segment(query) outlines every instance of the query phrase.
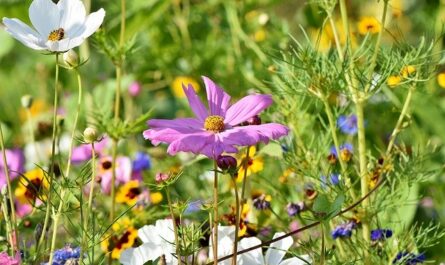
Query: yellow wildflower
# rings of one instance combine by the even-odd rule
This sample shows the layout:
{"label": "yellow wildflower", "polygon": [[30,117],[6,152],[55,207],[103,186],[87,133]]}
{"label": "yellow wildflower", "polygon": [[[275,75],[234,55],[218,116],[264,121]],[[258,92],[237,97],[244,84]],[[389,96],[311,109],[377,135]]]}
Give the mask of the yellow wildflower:
{"label": "yellow wildflower", "polygon": [[128,248],[133,247],[138,236],[138,232],[135,228],[131,226],[126,229],[123,234],[119,236],[117,235],[106,235],[106,239],[101,242],[101,247],[103,251],[108,253],[111,252],[111,255],[113,259],[119,259],[122,252],[123,251]]}
{"label": "yellow wildflower", "polygon": [[45,177],[43,170],[39,168],[32,170],[27,172],[21,177],[18,185],[15,191],[15,195],[18,201],[23,204],[28,203],[34,203],[36,199],[44,200],[43,190],[47,189],[49,185]]}
{"label": "yellow wildflower", "polygon": [[150,199],[151,203],[155,204],[159,204],[161,201],[162,203],[163,197],[162,193],[158,192],[153,192],[151,193],[150,194]]}
{"label": "yellow wildflower", "polygon": [[387,85],[392,88],[393,88],[397,86],[401,83],[402,79],[401,76],[389,76],[387,80]]}
{"label": "yellow wildflower", "polygon": [[176,98],[184,98],[185,96],[182,85],[186,86],[191,85],[192,85],[193,88],[197,93],[200,89],[199,83],[196,80],[191,77],[187,76],[179,76],[175,78],[171,84],[171,88],[173,93]]}
{"label": "yellow wildflower", "polygon": [[408,66],[403,67],[401,71],[401,75],[405,78],[407,78],[411,75],[416,72],[416,68],[415,67],[411,65],[406,65]]}
{"label": "yellow wildflower", "polygon": [[438,84],[441,88],[445,88],[445,72],[442,72],[437,75],[437,80]]}
{"label": "yellow wildflower", "polygon": [[139,196],[142,192],[139,181],[135,180],[133,180],[128,182],[120,188],[116,196],[116,202],[121,203],[125,203],[130,206],[134,205],[137,203]]}
{"label": "yellow wildflower", "polygon": [[364,16],[366,17],[362,17],[358,23],[358,30],[359,34],[364,35],[369,34],[367,33],[373,34],[377,33],[381,31],[381,25],[379,21],[376,18],[368,16]]}
{"label": "yellow wildflower", "polygon": [[239,169],[237,175],[236,173],[237,182],[239,182],[243,180],[245,175],[246,177],[250,176],[252,173],[256,173],[259,172],[263,170],[264,164],[263,159],[260,157],[255,157],[256,149],[254,146],[251,146],[249,150],[249,156],[247,160],[246,154],[243,154],[239,160],[238,158],[238,163]]}

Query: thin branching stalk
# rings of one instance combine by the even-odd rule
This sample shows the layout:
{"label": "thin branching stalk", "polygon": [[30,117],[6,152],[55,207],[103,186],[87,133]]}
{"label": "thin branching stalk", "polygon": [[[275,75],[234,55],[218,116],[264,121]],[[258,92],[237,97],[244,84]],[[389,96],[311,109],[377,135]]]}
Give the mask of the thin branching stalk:
{"label": "thin branching stalk", "polygon": [[320,262],[320,265],[324,265],[325,263],[325,235],[323,222],[320,223],[321,242]]}
{"label": "thin branching stalk", "polygon": [[180,243],[178,229],[176,222],[170,193],[170,190],[167,184],[166,188],[166,192],[167,200],[171,218],[172,219],[174,232],[175,238],[176,253],[176,257],[178,260],[178,264],[181,264],[182,262],[180,254]]}
{"label": "thin branching stalk", "polygon": [[36,143],[35,138],[33,127],[33,123],[34,124],[32,115],[31,111],[29,107],[27,107],[26,110],[27,119],[28,121],[29,135],[31,142],[31,146],[32,144],[35,153],[35,157],[36,157],[38,162],[41,162],[40,155],[39,151],[38,151]]}
{"label": "thin branching stalk", "polygon": [[346,185],[354,201],[357,199],[355,192],[351,185],[351,181],[347,173],[347,167],[340,155],[340,146],[337,133],[336,126],[336,125],[332,111],[329,105],[328,101],[325,97],[323,98],[322,99],[325,107],[325,111],[326,113],[328,118],[329,126],[333,140],[335,149],[337,154],[337,158],[340,164],[342,175],[345,179]]}
{"label": "thin branching stalk", "polygon": [[[262,242],[262,243],[252,247],[238,251],[238,255],[240,255],[251,251],[260,248],[267,246],[275,242],[277,242],[287,237],[295,235],[299,233],[320,225],[321,221],[317,221],[310,224],[300,228],[292,231],[268,241]],[[381,186],[387,181],[383,178],[378,184],[363,197],[348,207],[341,211],[336,215],[333,218],[343,214],[352,210],[359,205],[366,199],[370,196]],[[221,262],[230,258],[233,258],[233,253],[230,254],[218,259],[218,262]],[[205,265],[210,265],[214,262],[210,262]]]}
{"label": "thin branching stalk", "polygon": [[[88,244],[87,237],[88,227],[91,211],[92,213],[92,204],[94,196],[95,177],[96,159],[96,154],[94,145],[94,141],[93,143],[91,143],[92,150],[91,169],[92,173],[91,174],[89,195],[87,207],[87,211],[84,217],[82,232],[82,245],[80,251],[80,257],[84,257],[82,256],[85,250],[88,249]],[[83,258],[80,258],[81,264],[85,264],[83,262]],[[92,245],[94,246],[94,241]],[[94,235],[92,238],[94,239]]]}
{"label": "thin branching stalk", "polygon": [[214,265],[217,265],[218,257],[218,205],[218,169],[216,160],[214,160],[214,173],[213,194],[213,244]]}
{"label": "thin branching stalk", "polygon": [[388,146],[387,145],[386,157],[390,157],[389,156],[393,148],[395,141],[396,138],[402,127],[403,119],[404,121],[405,116],[407,116],[409,107],[411,102],[412,96],[414,92],[416,87],[415,83],[410,86],[401,112],[395,127],[390,137],[390,140]]}
{"label": "thin branching stalk", "polygon": [[231,176],[232,181],[234,186],[235,198],[235,238],[233,246],[233,254],[232,265],[236,265],[237,261],[237,256],[238,244],[239,236],[240,216],[240,208],[241,208],[238,191],[237,182],[235,177]]}
{"label": "thin branching stalk", "polygon": [[76,133],[77,125],[81,109],[82,101],[82,82],[80,72],[76,68],[76,73],[78,85],[78,94],[77,107],[71,136],[69,152],[68,157],[67,165],[65,175],[66,178],[70,177],[69,176],[71,166],[72,150],[73,152],[75,133]]}
{"label": "thin branching stalk", "polygon": [[244,163],[244,173],[242,182],[241,199],[241,203],[244,204],[245,202],[245,194],[247,178],[248,163],[249,159],[250,146],[247,147],[246,155]]}
{"label": "thin branching stalk", "polygon": [[48,264],[53,264],[53,262],[55,246],[57,239],[57,231],[58,225],[63,208],[65,200],[65,189],[62,189],[62,190],[60,194],[60,200],[57,212],[53,213],[53,229],[50,247],[50,255]]}
{"label": "thin branching stalk", "polygon": [[38,243],[36,247],[36,252],[39,256],[39,251],[42,244],[44,240],[50,217],[51,199],[54,187],[53,182],[54,178],[53,173],[54,175],[55,157],[56,138],[57,130],[57,120],[58,98],[58,90],[59,68],[58,60],[60,55],[57,53],[55,55],[55,72],[54,95],[53,118],[52,146],[51,157],[51,162],[48,175],[49,179],[49,190],[46,202],[46,210],[44,222],[42,231],[43,231],[39,239]]}
{"label": "thin branching stalk", "polygon": [[[16,217],[14,200],[12,195],[11,180],[9,172],[9,168],[7,162],[6,151],[4,142],[4,138],[3,131],[1,123],[0,124],[0,147],[2,151],[3,165],[4,171],[6,178],[7,189],[9,200],[9,204],[11,211],[11,217],[10,219],[12,232],[11,235],[11,246],[14,251],[14,253],[17,248],[16,240],[18,239],[18,234]],[[6,219],[7,215],[5,215]]]}
{"label": "thin branching stalk", "polygon": [[8,206],[7,208],[8,202],[8,198],[7,200],[6,194],[2,194],[2,198],[1,202],[0,202],[4,218],[6,226],[6,234],[8,238],[11,248],[9,249],[11,257],[12,256],[14,255],[14,236],[12,232],[11,223],[8,212]]}

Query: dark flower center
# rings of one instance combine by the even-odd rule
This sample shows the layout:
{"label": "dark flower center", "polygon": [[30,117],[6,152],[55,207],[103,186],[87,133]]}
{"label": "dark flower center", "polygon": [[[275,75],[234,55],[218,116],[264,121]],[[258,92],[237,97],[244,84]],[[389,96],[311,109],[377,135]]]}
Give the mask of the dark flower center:
{"label": "dark flower center", "polygon": [[58,41],[62,40],[65,36],[65,32],[63,28],[61,28],[51,31],[48,37],[48,40],[51,41]]}
{"label": "dark flower center", "polygon": [[204,126],[205,130],[215,132],[215,133],[224,131],[225,128],[224,121],[223,117],[222,117],[218,115],[212,115],[207,117],[204,123]]}
{"label": "dark flower center", "polygon": [[139,195],[141,194],[141,192],[139,188],[135,187],[136,188],[132,188],[127,192],[126,196],[131,199],[133,199]]}
{"label": "dark flower center", "polygon": [[102,163],[102,168],[105,170],[107,170],[111,168],[112,166],[112,162],[107,160],[103,162]]}
{"label": "dark flower center", "polygon": [[42,185],[42,180],[40,179],[33,179],[26,185],[26,189],[25,196],[27,198],[31,201],[34,201],[37,197],[41,189]]}

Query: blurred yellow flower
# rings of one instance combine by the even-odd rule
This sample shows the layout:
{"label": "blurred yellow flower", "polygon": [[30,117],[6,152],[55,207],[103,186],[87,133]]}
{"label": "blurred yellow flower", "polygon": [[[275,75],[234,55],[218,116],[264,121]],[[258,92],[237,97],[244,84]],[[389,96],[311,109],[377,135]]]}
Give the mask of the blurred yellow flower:
{"label": "blurred yellow flower", "polygon": [[116,202],[121,203],[125,203],[130,206],[134,205],[137,203],[139,196],[142,192],[139,181],[135,180],[133,180],[126,183],[126,184],[119,188],[119,190],[116,196]]}
{"label": "blurred yellow flower", "polygon": [[364,35],[369,34],[367,33],[373,34],[377,33],[381,31],[381,25],[379,21],[376,18],[368,16],[364,16],[366,17],[362,17],[358,23],[358,30],[359,34]]}
{"label": "blurred yellow flower", "polygon": [[264,163],[262,158],[260,157],[255,157],[256,149],[254,146],[251,146],[249,150],[249,156],[247,160],[246,154],[243,154],[238,160],[238,165],[239,169],[237,174],[236,175],[236,180],[237,182],[241,182],[244,178],[245,174],[247,178],[249,176],[253,173],[256,173],[262,171],[264,167]]}
{"label": "blurred yellow flower", "polygon": [[255,42],[261,42],[265,40],[266,38],[266,32],[265,30],[261,28],[262,29],[257,30],[254,35],[254,38]]}
{"label": "blurred yellow flower", "polygon": [[442,72],[437,75],[437,80],[438,84],[441,88],[445,88],[445,72]]}
{"label": "blurred yellow flower", "polygon": [[150,194],[150,200],[152,204],[156,204],[160,203],[163,199],[163,196],[161,192],[153,192],[151,193]]}
{"label": "blurred yellow flower", "polygon": [[387,85],[392,88],[393,88],[400,84],[402,80],[401,76],[389,76],[387,80]]}
{"label": "blurred yellow flower", "polygon": [[133,226],[129,226],[124,232],[121,236],[115,235],[105,235],[104,239],[101,243],[101,247],[103,251],[107,253],[111,252],[112,259],[119,259],[122,252],[123,251],[128,248],[133,247],[135,243],[138,236],[138,232]]}
{"label": "blurred yellow flower", "polygon": [[176,98],[184,98],[185,96],[182,85],[189,86],[187,85],[191,84],[196,92],[200,91],[200,86],[198,82],[194,79],[192,77],[186,76],[176,76],[171,84],[171,88],[173,93]]}
{"label": "blurred yellow flower", "polygon": [[[41,115],[39,114],[45,113],[50,110],[50,109],[47,104],[43,100],[39,99],[34,99],[32,104],[29,110],[31,115],[31,117],[35,117]],[[25,108],[21,108],[19,114],[21,122],[22,121],[26,121],[28,118],[27,110]]]}
{"label": "blurred yellow flower", "polygon": [[408,66],[403,67],[401,71],[401,75],[405,78],[407,78],[412,74],[416,72],[416,68],[415,67],[411,65],[406,65]]}
{"label": "blurred yellow flower", "polygon": [[44,198],[43,190],[48,188],[49,184],[45,177],[43,170],[39,168],[26,172],[20,179],[17,187],[15,190],[15,195],[18,201],[23,204],[29,203],[33,204],[37,198],[43,200]]}

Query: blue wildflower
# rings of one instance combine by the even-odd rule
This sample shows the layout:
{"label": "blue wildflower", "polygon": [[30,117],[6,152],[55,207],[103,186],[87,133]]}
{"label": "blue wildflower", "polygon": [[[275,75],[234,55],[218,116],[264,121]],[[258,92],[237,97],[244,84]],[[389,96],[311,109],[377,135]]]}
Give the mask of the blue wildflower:
{"label": "blue wildflower", "polygon": [[185,214],[189,214],[200,211],[203,204],[204,203],[200,200],[195,200],[197,201],[193,201],[189,203],[188,203],[187,207],[184,212]]}
{"label": "blue wildflower", "polygon": [[331,183],[334,185],[338,185],[340,181],[340,175],[335,173],[331,173],[330,178]]}
{"label": "blue wildflower", "polygon": [[356,134],[358,129],[357,126],[357,116],[355,115],[346,116],[344,115],[340,115],[337,121],[337,125],[343,133],[351,135],[355,135]]}
{"label": "blue wildflower", "polygon": [[152,165],[151,164],[151,159],[149,155],[143,152],[137,152],[135,158],[133,162],[133,171],[135,172],[139,172],[141,171],[150,169]]}
{"label": "blue wildflower", "polygon": [[426,255],[423,253],[416,255],[415,254],[404,251],[403,252],[399,252],[393,262],[394,265],[400,261],[403,262],[398,264],[400,264],[413,265],[423,263],[426,259]]}
{"label": "blue wildflower", "polygon": [[[76,264],[79,259],[80,255],[80,247],[73,248],[71,244],[66,244],[64,248],[59,249],[54,252],[53,262],[52,265],[64,265],[68,263],[66,262],[72,262],[68,264]],[[48,263],[44,263],[41,265],[48,265]]]}
{"label": "blue wildflower", "polygon": [[352,221],[349,221],[349,222],[339,225],[331,232],[333,239],[342,238],[352,237],[352,230],[356,228],[357,226],[356,222]]}
{"label": "blue wildflower", "polygon": [[384,240],[388,238],[392,237],[393,231],[389,229],[376,229],[371,231],[371,240],[374,241]]}
{"label": "blue wildflower", "polygon": [[271,197],[272,196],[263,194],[258,197],[252,200],[254,201],[252,202],[254,207],[259,210],[264,210],[269,209],[271,204],[270,205]]}

